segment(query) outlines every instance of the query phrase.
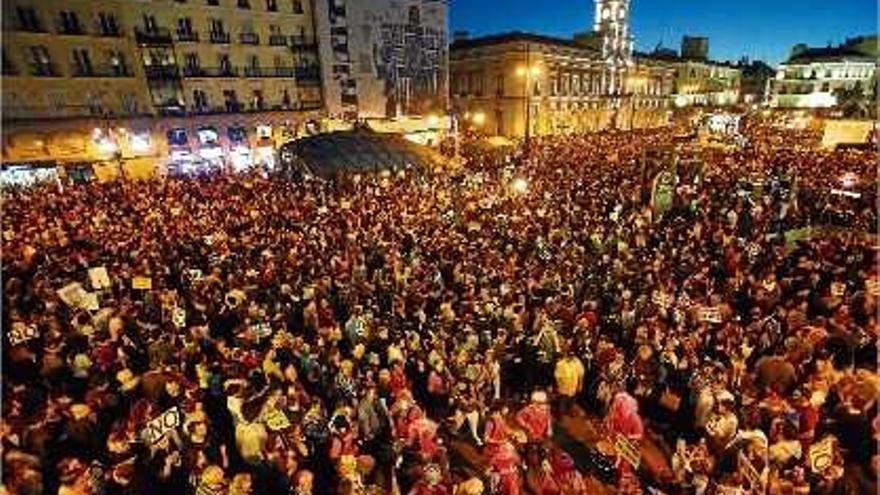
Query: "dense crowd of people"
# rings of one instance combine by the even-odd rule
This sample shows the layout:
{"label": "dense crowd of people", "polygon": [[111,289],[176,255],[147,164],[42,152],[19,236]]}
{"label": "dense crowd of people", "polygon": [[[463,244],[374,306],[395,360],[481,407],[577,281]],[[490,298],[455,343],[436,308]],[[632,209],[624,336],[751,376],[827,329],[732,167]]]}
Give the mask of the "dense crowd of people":
{"label": "dense crowd of people", "polygon": [[[667,130],[536,139],[507,151],[466,144],[462,168],[291,181],[279,176],[218,176],[162,181],[118,182],[5,191],[2,225],[3,333],[2,494],[263,494],[568,495],[593,493],[602,484],[620,493],[715,494],[864,494],[878,491],[877,327],[876,151],[815,151],[815,136],[746,122],[744,146],[704,150],[681,162],[669,205],[652,204],[653,178],[691,146]],[[563,438],[566,417],[597,425],[602,440],[579,451]],[[648,444],[659,446],[662,456],[640,456]]]}

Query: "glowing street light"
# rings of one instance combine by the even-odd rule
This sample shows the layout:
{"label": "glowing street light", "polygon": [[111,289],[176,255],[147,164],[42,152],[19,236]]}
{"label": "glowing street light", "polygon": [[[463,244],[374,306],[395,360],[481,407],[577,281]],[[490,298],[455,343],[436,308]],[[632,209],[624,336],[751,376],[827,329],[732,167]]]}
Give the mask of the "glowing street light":
{"label": "glowing street light", "polygon": [[482,112],[477,112],[473,114],[472,119],[473,123],[478,126],[482,126],[485,122],[485,114]]}
{"label": "glowing street light", "polygon": [[433,126],[437,126],[440,122],[440,117],[435,114],[429,114],[427,118],[429,125]]}

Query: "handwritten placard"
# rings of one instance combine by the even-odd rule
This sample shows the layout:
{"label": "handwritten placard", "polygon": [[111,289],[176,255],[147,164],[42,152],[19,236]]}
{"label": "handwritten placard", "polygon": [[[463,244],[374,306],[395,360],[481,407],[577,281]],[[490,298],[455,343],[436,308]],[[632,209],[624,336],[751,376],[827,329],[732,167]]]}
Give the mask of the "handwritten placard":
{"label": "handwritten placard", "polygon": [[716,306],[711,307],[703,307],[699,309],[698,314],[699,320],[702,322],[717,324],[721,323],[723,320],[721,308]]}
{"label": "handwritten placard", "polygon": [[152,281],[150,277],[135,276],[132,280],[132,288],[136,290],[152,290]]}
{"label": "handwritten placard", "polygon": [[287,416],[282,412],[277,410],[273,410],[265,416],[264,421],[267,428],[272,431],[280,431],[285,430],[291,426],[291,424]]}
{"label": "handwritten placard", "polygon": [[104,266],[89,268],[88,273],[92,288],[95,290],[100,290],[106,288],[111,288],[111,283],[108,272]]}
{"label": "handwritten placard", "polygon": [[149,421],[140,432],[140,436],[146,444],[153,445],[163,439],[167,433],[176,429],[181,425],[181,415],[179,410],[176,406],[169,409],[159,416]]}
{"label": "handwritten placard", "polygon": [[810,447],[809,454],[810,464],[811,468],[814,473],[821,473],[833,465],[834,459],[834,445],[833,438],[829,436],[819,442],[814,444]]}
{"label": "handwritten placard", "polygon": [[82,300],[85,296],[86,292],[80,283],[76,282],[73,282],[57,290],[56,293],[63,302],[69,306],[74,307],[80,307]]}
{"label": "handwritten placard", "polygon": [[631,441],[625,437],[619,435],[616,439],[614,445],[615,452],[623,459],[632,466],[633,470],[638,470],[641,459],[641,455],[637,446]]}
{"label": "handwritten placard", "polygon": [[11,325],[8,335],[9,341],[12,346],[23,344],[39,337],[40,333],[37,327],[31,324],[27,325],[21,322],[16,322]]}
{"label": "handwritten placard", "polygon": [[175,307],[172,314],[172,320],[175,326],[180,329],[186,327],[186,312],[183,308]]}

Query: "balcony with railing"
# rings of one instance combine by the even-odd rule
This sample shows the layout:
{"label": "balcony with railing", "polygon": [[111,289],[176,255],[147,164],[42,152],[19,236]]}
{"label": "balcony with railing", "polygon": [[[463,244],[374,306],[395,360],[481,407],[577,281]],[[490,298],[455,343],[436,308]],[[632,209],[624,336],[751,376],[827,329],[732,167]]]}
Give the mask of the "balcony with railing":
{"label": "balcony with railing", "polygon": [[86,35],[87,33],[81,25],[77,23],[63,23],[59,22],[57,25],[57,32],[59,35],[78,36]]}
{"label": "balcony with railing", "polygon": [[133,73],[129,67],[120,65],[108,65],[104,66],[83,68],[75,67],[72,72],[74,77],[87,78],[125,78],[134,77]]}
{"label": "balcony with railing", "polygon": [[239,34],[239,41],[241,44],[258,45],[260,44],[260,38],[258,34],[251,32],[243,32]]}
{"label": "balcony with railing", "polygon": [[293,51],[313,51],[317,49],[317,45],[314,39],[308,37],[296,35],[292,35],[290,38],[290,46]]}
{"label": "balcony with railing", "polygon": [[280,34],[272,34],[269,38],[269,44],[272,46],[288,46],[288,37],[284,35]]}
{"label": "balcony with railing", "polygon": [[178,30],[176,34],[177,34],[177,40],[180,42],[199,42],[200,37],[198,32],[190,30]]}
{"label": "balcony with railing", "polygon": [[229,78],[238,77],[238,72],[235,68],[229,67],[218,67],[208,68],[187,66],[183,68],[184,77],[191,78]]}
{"label": "balcony with railing", "polygon": [[277,66],[269,68],[247,66],[242,68],[242,71],[246,77],[253,78],[294,78],[296,74],[295,67]]}
{"label": "balcony with railing", "polygon": [[171,45],[173,41],[172,35],[170,30],[166,28],[158,28],[148,29],[141,27],[137,27],[135,30],[135,38],[138,43],[144,45]]}
{"label": "balcony with railing", "polygon": [[144,67],[145,76],[149,80],[173,80],[181,78],[177,65],[148,65]]}
{"label": "balcony with railing", "polygon": [[210,31],[210,39],[211,43],[220,44],[230,44],[230,35],[228,32],[216,31]]}
{"label": "balcony with railing", "polygon": [[32,64],[30,68],[30,75],[34,77],[61,77],[61,75],[58,71],[54,64],[48,63],[43,64]]}

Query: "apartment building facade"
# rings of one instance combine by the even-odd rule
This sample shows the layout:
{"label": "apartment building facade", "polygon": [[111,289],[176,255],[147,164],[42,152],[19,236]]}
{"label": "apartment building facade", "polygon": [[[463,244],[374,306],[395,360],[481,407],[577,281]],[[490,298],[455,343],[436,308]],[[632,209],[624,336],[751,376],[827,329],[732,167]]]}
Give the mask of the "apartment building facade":
{"label": "apartment building facade", "polygon": [[[259,125],[276,140],[283,125],[297,127],[322,109],[322,96],[316,32],[310,0],[10,0],[3,3],[3,79],[4,161],[57,159],[59,150],[81,161],[102,159],[94,150],[113,150],[113,159],[126,159],[126,135],[149,133],[149,156],[160,157],[172,146],[171,131],[182,127],[196,148],[200,128],[214,128],[218,143],[230,148],[235,140],[249,143],[257,138]],[[100,134],[101,146],[93,143]]]}

